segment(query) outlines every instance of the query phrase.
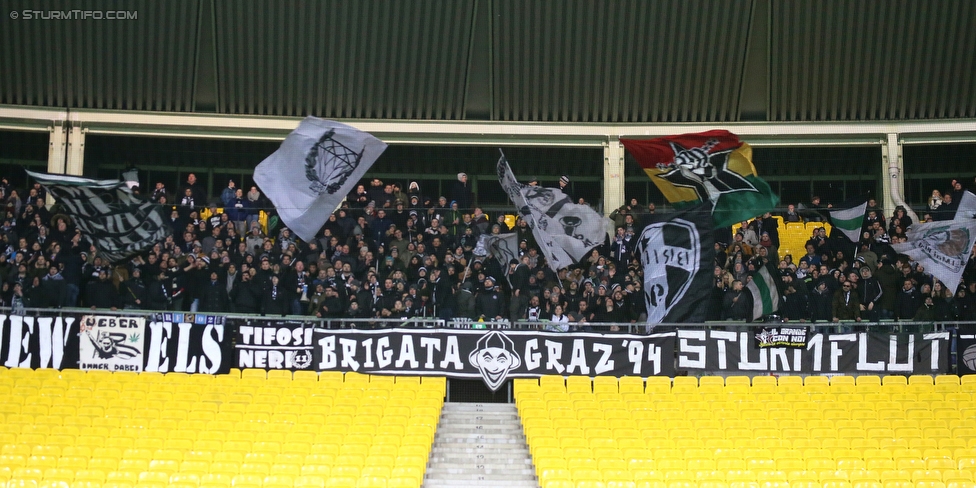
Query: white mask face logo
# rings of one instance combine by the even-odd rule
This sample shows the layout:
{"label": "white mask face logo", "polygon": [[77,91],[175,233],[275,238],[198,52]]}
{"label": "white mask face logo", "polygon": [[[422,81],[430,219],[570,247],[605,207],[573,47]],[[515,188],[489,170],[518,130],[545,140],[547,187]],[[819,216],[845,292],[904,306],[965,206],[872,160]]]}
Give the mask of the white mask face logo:
{"label": "white mask face logo", "polygon": [[476,349],[470,353],[468,359],[470,364],[479,370],[486,385],[493,391],[497,391],[507,378],[509,372],[521,366],[521,359],[514,349],[514,343],[500,331],[490,331],[478,340]]}

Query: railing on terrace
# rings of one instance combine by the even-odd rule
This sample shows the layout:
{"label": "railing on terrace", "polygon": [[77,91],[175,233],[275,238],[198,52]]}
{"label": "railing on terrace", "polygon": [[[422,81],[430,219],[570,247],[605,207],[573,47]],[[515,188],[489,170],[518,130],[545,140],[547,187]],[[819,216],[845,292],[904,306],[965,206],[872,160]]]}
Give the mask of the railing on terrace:
{"label": "railing on terrace", "polygon": [[[150,316],[160,313],[168,313],[202,315],[214,315],[232,319],[255,320],[282,320],[306,323],[314,327],[341,329],[415,328],[484,329],[549,331],[555,323],[548,321],[479,321],[463,318],[445,319],[426,317],[398,318],[321,318],[303,315],[275,315],[204,312],[121,309],[95,309],[75,307],[71,308],[22,308],[13,314],[36,313],[55,315],[60,313],[135,316]],[[839,333],[865,331],[895,333],[913,333],[957,330],[960,326],[976,326],[976,321],[936,321],[924,322],[887,320],[878,322],[852,321],[830,322],[780,322],[711,321],[699,323],[669,323],[655,324],[624,322],[616,323],[568,323],[571,332],[579,332],[645,334],[672,331],[678,328],[697,328],[718,330],[741,331],[766,327],[781,327],[786,326],[809,327],[812,332]],[[11,315],[11,307],[0,307],[0,314]]]}

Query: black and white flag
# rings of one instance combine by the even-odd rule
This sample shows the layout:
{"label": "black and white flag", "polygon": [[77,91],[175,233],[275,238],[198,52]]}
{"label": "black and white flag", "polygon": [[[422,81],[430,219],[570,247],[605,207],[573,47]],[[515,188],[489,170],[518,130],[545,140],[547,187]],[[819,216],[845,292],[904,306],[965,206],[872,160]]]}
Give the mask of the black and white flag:
{"label": "black and white flag", "polygon": [[387,145],[370,134],[337,122],[307,116],[283,142],[279,149],[255,167],[254,180],[274,204],[282,221],[297,235],[307,241],[313,239],[330,215],[384,151]]}
{"label": "black and white flag", "polygon": [[508,279],[510,270],[509,263],[513,260],[519,260],[517,233],[508,233],[506,234],[493,235],[487,234],[479,237],[478,246],[476,246],[474,253],[477,257],[479,248],[485,250],[483,256],[490,255],[494,256],[503,269],[504,276]]}
{"label": "black and white flag", "polygon": [[588,206],[573,203],[570,198],[558,189],[520,184],[516,179],[503,153],[497,163],[497,172],[500,184],[517,208],[520,215],[526,219],[550,267],[555,271],[578,262],[590,250],[604,242],[610,221]]}
{"label": "black and white flag", "polygon": [[976,238],[976,219],[967,219],[915,224],[910,227],[907,234],[908,242],[893,244],[893,248],[896,252],[908,255],[912,260],[923,265],[925,271],[944,283],[949,290],[956,290],[960,282]]}
{"label": "black and white flag", "polygon": [[170,234],[172,228],[165,223],[166,216],[162,207],[158,204],[144,200],[132,193],[126,182],[115,180],[95,180],[65,175],[52,175],[27,171],[28,175],[43,185],[62,206],[85,236],[92,241],[101,256],[113,263],[147,249]]}
{"label": "black and white flag", "polygon": [[668,220],[651,223],[644,228],[638,240],[636,252],[644,269],[644,291],[648,317],[647,322],[651,324],[664,323],[705,322],[708,307],[703,305],[708,302],[713,284],[714,239],[712,235],[711,211],[708,205],[700,205],[669,215]]}

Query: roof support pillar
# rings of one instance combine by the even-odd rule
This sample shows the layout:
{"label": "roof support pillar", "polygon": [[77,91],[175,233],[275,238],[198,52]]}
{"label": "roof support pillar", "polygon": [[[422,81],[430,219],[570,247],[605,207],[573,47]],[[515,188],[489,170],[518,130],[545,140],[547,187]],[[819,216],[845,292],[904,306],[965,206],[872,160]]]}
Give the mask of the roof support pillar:
{"label": "roof support pillar", "polygon": [[[608,216],[616,209],[625,203],[624,166],[624,148],[617,137],[611,137],[604,145],[604,176],[603,193],[604,197],[603,206],[603,215]],[[614,229],[610,229],[611,234]]]}
{"label": "roof support pillar", "polygon": [[51,174],[63,174],[65,170],[66,159],[67,135],[67,130],[62,121],[58,121],[49,127],[49,151],[47,172]]}
{"label": "roof support pillar", "polygon": [[83,175],[84,165],[84,153],[86,132],[79,125],[75,125],[70,128],[67,149],[67,162],[64,173],[70,175],[80,176]]}
{"label": "roof support pillar", "polygon": [[[67,145],[67,131],[63,121],[56,121],[49,128],[49,150],[47,172],[51,174],[63,174],[65,170]],[[50,207],[55,203],[54,197],[48,194],[46,200],[47,205]]]}

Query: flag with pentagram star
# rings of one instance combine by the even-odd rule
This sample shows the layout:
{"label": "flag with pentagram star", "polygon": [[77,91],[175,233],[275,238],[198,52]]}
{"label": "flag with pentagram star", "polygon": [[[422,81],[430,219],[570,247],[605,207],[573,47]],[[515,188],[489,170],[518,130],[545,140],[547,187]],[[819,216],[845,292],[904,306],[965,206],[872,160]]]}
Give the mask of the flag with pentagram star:
{"label": "flag with pentagram star", "polygon": [[372,135],[341,123],[308,116],[283,141],[279,149],[265,159],[254,169],[254,180],[274,205],[282,221],[297,235],[306,241],[312,240],[341,202],[384,151],[388,145]]}
{"label": "flag with pentagram star", "polygon": [[723,130],[713,130],[707,132],[670,136],[647,140],[621,139],[621,142],[663,194],[667,200],[679,208],[701,202],[710,202],[713,206],[712,216],[716,227],[725,227],[763,214],[774,209],[779,200],[765,181],[759,178],[752,162],[752,149],[733,133]]}

